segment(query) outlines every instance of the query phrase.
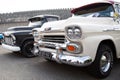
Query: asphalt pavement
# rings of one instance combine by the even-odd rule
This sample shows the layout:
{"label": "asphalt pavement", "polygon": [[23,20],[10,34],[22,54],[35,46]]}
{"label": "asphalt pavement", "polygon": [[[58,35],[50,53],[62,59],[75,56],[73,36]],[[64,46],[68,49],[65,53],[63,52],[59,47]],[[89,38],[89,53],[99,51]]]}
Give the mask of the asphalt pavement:
{"label": "asphalt pavement", "polygon": [[68,65],[63,64],[59,64],[55,62],[49,62],[42,58],[42,57],[28,58],[23,57],[21,54],[17,53],[12,53],[12,52],[5,49],[3,49],[0,45],[0,80],[120,80],[120,61],[119,61],[115,64],[111,73],[107,78],[103,79],[98,79],[93,76],[90,74],[88,72],[85,68],[76,67]]}

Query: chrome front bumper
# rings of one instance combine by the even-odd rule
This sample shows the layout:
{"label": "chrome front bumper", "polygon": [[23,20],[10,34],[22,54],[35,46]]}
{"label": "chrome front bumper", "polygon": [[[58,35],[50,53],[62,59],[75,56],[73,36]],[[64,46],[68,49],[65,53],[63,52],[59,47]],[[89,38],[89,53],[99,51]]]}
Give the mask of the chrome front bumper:
{"label": "chrome front bumper", "polygon": [[[65,54],[64,55],[64,51],[61,51],[61,46],[63,45],[58,45],[57,43],[56,49],[52,49],[43,47],[40,47],[37,45],[38,46],[35,51],[38,51],[38,47],[39,47],[39,51],[42,52],[42,51],[45,52],[50,52],[52,56],[51,60],[52,59],[54,61],[55,61],[59,63],[63,63],[76,66],[87,66],[91,64],[92,62],[92,58],[89,56],[76,56]],[[65,47],[65,46],[64,45],[64,47]]]}
{"label": "chrome front bumper", "polygon": [[16,46],[13,46],[2,43],[2,47],[9,50],[14,51],[20,51],[20,47]]}
{"label": "chrome front bumper", "polygon": [[86,66],[91,64],[92,60],[89,56],[85,56],[79,57],[66,55],[61,54],[57,55],[56,53],[52,53],[53,57],[52,55],[52,59],[59,63],[63,63],[76,66]]}

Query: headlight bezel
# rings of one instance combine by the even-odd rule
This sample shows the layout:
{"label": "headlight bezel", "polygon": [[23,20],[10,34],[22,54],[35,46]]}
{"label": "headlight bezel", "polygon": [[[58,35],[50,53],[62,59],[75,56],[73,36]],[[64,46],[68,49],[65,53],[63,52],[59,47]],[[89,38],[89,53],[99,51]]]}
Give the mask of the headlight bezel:
{"label": "headlight bezel", "polygon": [[68,26],[65,28],[65,32],[68,38],[71,39],[80,39],[82,35],[82,31],[80,27],[81,26],[75,25],[70,25],[72,26]]}
{"label": "headlight bezel", "polygon": [[[66,50],[71,53],[78,54],[82,53],[83,49],[83,48],[82,44],[73,42],[69,43],[68,43],[66,47]],[[74,47],[74,50],[73,51],[69,49],[68,50],[68,46],[70,46]]]}

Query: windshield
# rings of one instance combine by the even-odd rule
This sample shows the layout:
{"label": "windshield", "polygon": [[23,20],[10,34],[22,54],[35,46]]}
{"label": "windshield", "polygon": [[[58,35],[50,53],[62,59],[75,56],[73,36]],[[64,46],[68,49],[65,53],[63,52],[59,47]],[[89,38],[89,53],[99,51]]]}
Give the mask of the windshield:
{"label": "windshield", "polygon": [[41,27],[41,26],[45,19],[41,17],[33,17],[35,18],[31,18],[27,21],[29,21],[29,27]]}
{"label": "windshield", "polygon": [[41,26],[43,22],[42,21],[38,21],[36,22],[29,22],[29,27],[41,27]]}
{"label": "windshield", "polygon": [[44,19],[40,17],[33,17],[35,18],[31,18],[27,21],[33,22],[42,21]]}
{"label": "windshield", "polygon": [[73,12],[75,16],[88,17],[111,17],[111,13],[115,12],[114,11],[112,4],[104,3],[94,3],[96,4],[92,4],[78,8],[74,10],[73,11]]}

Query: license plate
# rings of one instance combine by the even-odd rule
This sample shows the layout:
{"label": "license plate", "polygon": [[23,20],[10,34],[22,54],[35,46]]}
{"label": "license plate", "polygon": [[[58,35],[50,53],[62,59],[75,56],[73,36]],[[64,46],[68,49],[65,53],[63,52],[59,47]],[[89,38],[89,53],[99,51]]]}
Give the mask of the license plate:
{"label": "license plate", "polygon": [[42,52],[40,53],[42,57],[49,59],[52,59],[52,54],[49,52],[40,51]]}

